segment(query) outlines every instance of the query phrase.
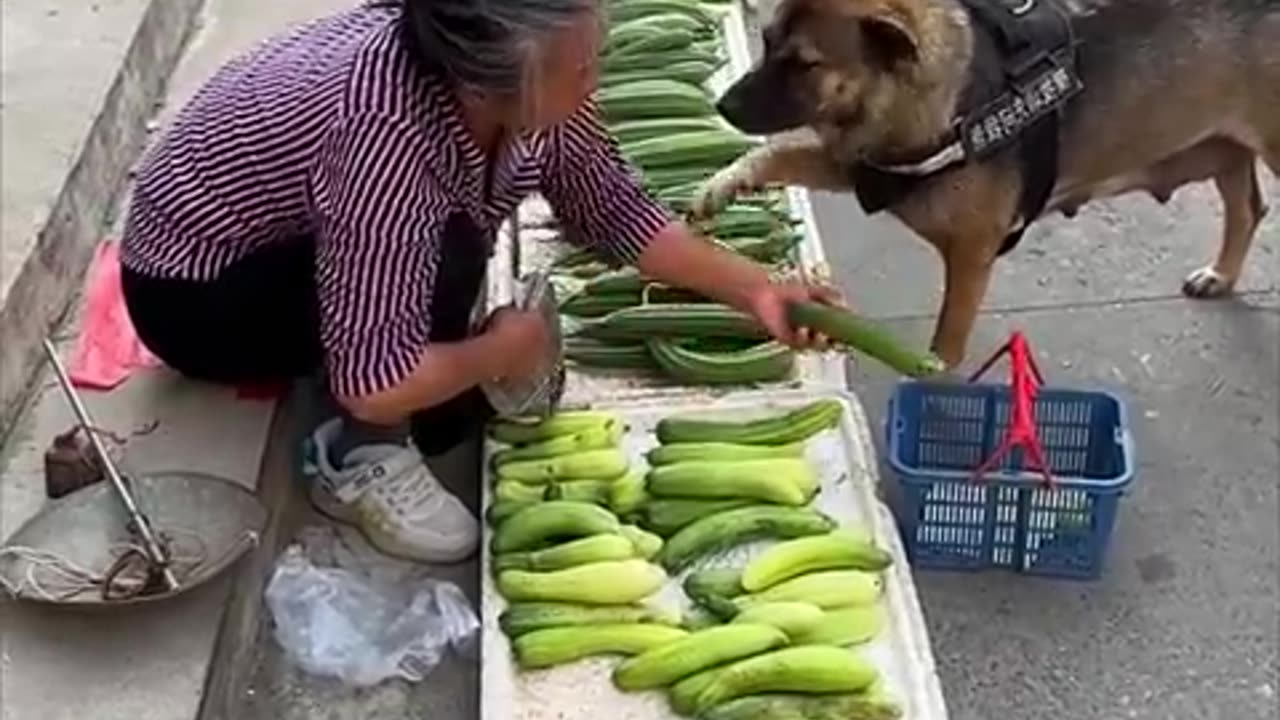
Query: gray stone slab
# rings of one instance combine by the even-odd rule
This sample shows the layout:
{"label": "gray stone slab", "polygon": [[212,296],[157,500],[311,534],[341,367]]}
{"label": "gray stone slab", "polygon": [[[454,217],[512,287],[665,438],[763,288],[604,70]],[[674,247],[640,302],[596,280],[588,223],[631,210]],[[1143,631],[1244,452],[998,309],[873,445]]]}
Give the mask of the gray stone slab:
{"label": "gray stone slab", "polygon": [[[474,660],[450,653],[419,683],[391,679],[372,688],[354,688],[335,680],[307,674],[290,660],[273,635],[269,609],[264,606],[251,678],[244,690],[240,705],[232,707],[225,716],[211,716],[209,720],[465,720],[479,716],[479,666]],[[401,586],[421,576],[457,584],[479,613],[479,557],[463,563],[428,567],[411,565],[379,556],[355,531],[339,526],[338,531],[363,562],[349,567],[358,572],[391,572],[404,577]],[[479,442],[471,442],[429,462],[436,475],[476,513],[480,505]],[[292,528],[301,536],[310,528],[325,527],[329,522],[310,509],[300,491],[293,499],[298,517]],[[303,427],[313,426],[317,416],[301,423]]]}
{"label": "gray stone slab", "polygon": [[[300,443],[307,432],[332,412],[331,404],[302,382],[275,419],[263,463],[260,491],[273,513],[261,545],[238,575],[217,641],[216,660],[207,681],[198,720],[399,720],[403,718],[429,718],[433,720],[470,720],[477,716],[479,683],[477,663],[450,653],[420,684],[392,680],[376,688],[354,689],[336,681],[307,675],[290,660],[273,635],[274,623],[263,594],[274,570],[275,559],[287,545],[318,530],[324,531],[333,526],[315,512],[307,499],[305,482],[298,476]],[[478,603],[478,561],[438,567],[415,566],[378,555],[353,528],[333,527],[354,552],[345,556],[363,561],[347,567],[358,572],[420,576],[456,583],[473,603]],[[465,445],[430,462],[437,476],[475,512],[480,502],[478,479],[479,442]]]}
{"label": "gray stone slab", "polygon": [[[300,491],[291,452],[303,434],[319,420],[324,408],[305,404],[296,426],[290,426],[288,438],[273,438],[287,458],[267,457],[271,477],[263,479],[281,491],[273,494],[274,511],[285,516],[270,550],[253,559],[251,576],[241,577],[238,588],[255,596],[232,605],[236,619],[224,625],[218,644],[220,661],[243,664],[239,669],[215,668],[207,687],[209,700],[201,709],[202,720],[310,720],[314,718],[359,718],[363,720],[428,716],[435,720],[468,719],[475,716],[478,698],[478,674],[473,664],[449,659],[421,684],[391,683],[365,691],[354,691],[335,682],[309,677],[289,662],[271,635],[271,618],[261,600],[261,592],[270,575],[273,554],[301,527],[324,522],[311,511]],[[175,72],[157,126],[167,121],[222,62],[288,25],[349,6],[348,0],[295,0],[266,4],[249,0],[208,0],[200,19],[200,32],[193,37],[186,56]],[[457,582],[474,600],[478,584],[476,563],[468,563],[442,570],[439,577]],[[469,484],[457,469],[440,473],[446,483]],[[453,457],[453,463],[468,463],[466,455]],[[475,494],[460,487],[455,489],[465,498]],[[292,493],[277,487],[286,484]],[[471,465],[477,456],[472,448]]]}
{"label": "gray stone slab", "polygon": [[[236,720],[422,720],[472,720],[478,716],[479,698],[479,676],[477,663],[449,653],[421,682],[411,683],[400,680],[389,680],[374,687],[357,689],[329,679],[308,675],[291,663],[265,626],[259,647],[260,654],[254,677]],[[431,571],[432,577],[457,583],[474,603],[478,569],[476,562]]]}
{"label": "gray stone slab", "polygon": [[249,50],[261,40],[294,24],[353,6],[352,0],[278,0],[269,4],[250,0],[205,0],[197,24],[198,30],[192,37],[179,65],[175,68],[157,121],[166,122],[219,66],[236,55]]}
{"label": "gray stone slab", "polygon": [[[991,310],[1030,306],[1049,307],[1130,299],[1161,299],[1179,296],[1184,275],[1210,261],[1217,250],[1220,233],[1220,208],[1216,193],[1208,183],[1185,188],[1164,207],[1141,195],[1104,200],[1086,207],[1074,221],[1052,216],[1033,226],[1017,249],[999,261],[984,306]],[[862,311],[874,316],[894,317],[936,314],[942,295],[942,262],[932,248],[889,214],[866,217],[852,196],[815,192],[814,203],[825,248],[832,265],[856,280],[846,287],[851,301]],[[1280,289],[1280,212],[1272,212],[1264,219],[1238,290],[1245,294]],[[1262,170],[1264,189],[1272,208],[1280,206],[1280,182]]]}
{"label": "gray stone slab", "polygon": [[[1277,476],[1280,471],[1280,316],[1274,294],[1255,304],[1177,301],[1019,313],[981,318],[974,360],[995,349],[1012,328],[1026,331],[1051,382],[1116,391],[1127,401],[1136,442],[1137,478],[1122,504],[1105,575],[1093,584],[1035,579],[998,572],[976,575],[920,570],[917,578],[952,717],[958,720],[1020,719],[1211,718],[1253,720],[1276,717],[1277,607],[1280,591]],[[882,426],[885,402],[895,377],[862,363],[850,374],[878,428]],[[904,319],[888,325],[905,337],[927,338],[930,322]]]}
{"label": "gray stone slab", "polygon": [[93,4],[60,0],[14,0],[5,4],[3,30],[3,109],[0,113],[4,126],[0,166],[3,176],[3,216],[0,222],[4,239],[0,267],[0,297],[5,295],[33,247],[53,203],[74,164],[96,115],[100,112],[150,0],[112,0]]}
{"label": "gray stone slab", "polygon": [[145,137],[144,125],[180,52],[192,18],[201,0],[70,2],[63,0],[15,0],[4,5],[3,99],[0,120],[4,127],[2,152],[3,218],[0,226],[0,332],[5,340],[5,355],[0,365],[0,438],[12,427],[40,363],[40,340],[62,317],[108,221],[122,183]]}
{"label": "gray stone slab", "polygon": [[258,543],[237,568],[217,632],[198,711],[192,720],[238,720],[244,690],[254,673],[257,654],[256,640],[262,629],[262,594],[277,557],[296,529],[305,508],[300,500],[301,490],[295,478],[307,404],[315,395],[308,381],[299,381],[286,399],[278,405],[267,433],[257,488],[258,497],[269,513]]}
{"label": "gray stone slab", "polygon": [[[91,616],[46,611],[7,603],[0,605],[0,639],[4,660],[0,670],[2,720],[79,720],[86,717],[191,720],[198,706],[216,631],[227,596],[229,575],[215,582],[173,602],[119,613]],[[124,467],[136,471],[179,469],[211,473],[254,487],[273,404],[237,399],[231,391],[181,380],[168,370],[143,371],[112,392],[83,392],[84,402],[100,427],[124,438]],[[44,503],[43,453],[53,436],[73,426],[73,416],[51,374],[40,378],[41,393],[10,439],[0,460],[0,535],[7,537]]]}
{"label": "gray stone slab", "polygon": [[[374,688],[357,689],[331,679],[309,675],[291,661],[274,636],[274,622],[263,593],[274,569],[275,559],[285,546],[315,532],[334,529],[351,551],[344,556],[343,566],[358,572],[429,578],[456,583],[477,609],[479,592],[478,559],[449,566],[416,566],[379,555],[354,529],[332,525],[315,511],[307,499],[305,481],[298,475],[300,442],[309,431],[333,412],[332,403],[301,383],[274,422],[263,463],[262,484],[274,513],[262,545],[236,579],[236,597],[229,605],[217,642],[219,666],[212,667],[197,720],[471,720],[478,715],[479,667],[474,661],[451,653],[419,684],[392,679]],[[468,443],[428,462],[438,478],[476,513],[479,506],[479,442]],[[323,558],[324,564],[334,564],[331,558]]]}
{"label": "gray stone slab", "polygon": [[224,577],[162,606],[96,616],[33,609],[7,604],[0,605],[0,627],[4,628],[3,702],[0,706],[0,718],[7,720],[83,720],[87,718],[142,720],[191,720],[199,699],[214,629],[226,596],[228,577]]}

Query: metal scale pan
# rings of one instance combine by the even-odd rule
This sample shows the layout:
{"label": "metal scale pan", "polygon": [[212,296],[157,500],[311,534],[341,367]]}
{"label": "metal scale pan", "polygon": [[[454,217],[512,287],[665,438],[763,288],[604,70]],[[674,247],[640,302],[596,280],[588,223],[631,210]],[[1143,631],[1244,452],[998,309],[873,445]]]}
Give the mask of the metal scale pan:
{"label": "metal scale pan", "polygon": [[[166,471],[134,476],[129,480],[139,506],[144,509],[156,533],[172,547],[171,567],[178,582],[177,587],[136,594],[117,592],[105,598],[99,585],[68,596],[47,592],[59,586],[59,577],[38,565],[24,552],[29,549],[42,554],[56,555],[68,563],[100,574],[108,571],[126,545],[138,546],[137,537],[128,530],[129,518],[110,484],[101,481],[49,502],[0,545],[0,582],[18,591],[10,594],[15,600],[48,605],[72,606],[88,609],[155,603],[186,593],[217,577],[254,546],[266,522],[267,511],[254,494],[235,482],[206,474],[182,471]],[[23,553],[12,553],[13,548],[23,548]]]}
{"label": "metal scale pan", "polygon": [[124,606],[162,601],[203,585],[224,571],[257,543],[268,513],[252,492],[229,480],[195,472],[174,471],[129,475],[122,473],[104,447],[85,406],[74,389],[52,343],[45,340],[45,350],[59,382],[106,475],[106,481],[90,485],[47,504],[0,547],[0,586],[18,601],[87,608]]}

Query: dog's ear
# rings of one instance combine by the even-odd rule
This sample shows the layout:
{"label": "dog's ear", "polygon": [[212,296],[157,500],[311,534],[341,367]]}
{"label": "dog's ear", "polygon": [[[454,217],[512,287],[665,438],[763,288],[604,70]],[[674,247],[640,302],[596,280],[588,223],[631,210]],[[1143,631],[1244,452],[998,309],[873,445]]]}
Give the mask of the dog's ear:
{"label": "dog's ear", "polygon": [[902,63],[914,62],[919,59],[919,44],[915,33],[901,20],[889,14],[877,14],[861,17],[859,21],[865,47],[870,57],[887,70],[893,70]]}

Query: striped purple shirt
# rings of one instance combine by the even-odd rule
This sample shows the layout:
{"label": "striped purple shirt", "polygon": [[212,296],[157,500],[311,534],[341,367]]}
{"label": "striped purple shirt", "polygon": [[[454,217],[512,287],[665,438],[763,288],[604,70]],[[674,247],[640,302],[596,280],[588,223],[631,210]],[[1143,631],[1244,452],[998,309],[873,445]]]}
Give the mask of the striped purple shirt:
{"label": "striped purple shirt", "polygon": [[563,125],[514,139],[498,153],[488,194],[484,191],[486,159],[463,125],[460,110],[446,84],[414,69],[395,29],[396,9],[361,7],[305,24],[228,63],[203,86],[144,157],[136,179],[123,244],[123,261],[131,270],[156,277],[208,280],[255,249],[306,233],[316,238],[316,277],[327,369],[334,393],[359,396],[389,388],[409,376],[428,342],[430,297],[439,256],[439,236],[448,216],[465,211],[486,236],[477,240],[477,252],[488,252],[493,233],[524,196],[539,190],[577,238],[627,264],[634,261],[671,216],[636,183],[590,103]]}

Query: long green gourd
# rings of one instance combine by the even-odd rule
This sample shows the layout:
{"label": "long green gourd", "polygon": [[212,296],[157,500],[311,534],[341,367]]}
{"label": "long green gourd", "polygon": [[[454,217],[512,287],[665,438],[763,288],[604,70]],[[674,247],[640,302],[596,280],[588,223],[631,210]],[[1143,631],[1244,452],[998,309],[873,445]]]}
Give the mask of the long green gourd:
{"label": "long green gourd", "polygon": [[882,327],[845,309],[815,302],[799,302],[790,304],[788,308],[789,321],[795,327],[805,327],[826,336],[838,344],[865,354],[910,377],[922,377],[943,373],[946,369],[945,363],[933,353],[921,353],[908,349]]}

